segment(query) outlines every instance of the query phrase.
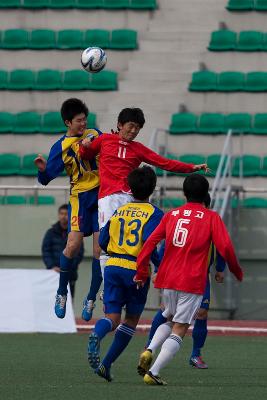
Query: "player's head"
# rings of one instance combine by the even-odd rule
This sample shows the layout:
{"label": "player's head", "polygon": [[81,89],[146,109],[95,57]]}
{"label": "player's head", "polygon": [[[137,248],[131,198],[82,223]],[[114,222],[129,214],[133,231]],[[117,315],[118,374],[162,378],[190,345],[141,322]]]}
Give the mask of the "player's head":
{"label": "player's head", "polygon": [[183,188],[184,194],[188,202],[203,203],[204,203],[207,198],[207,196],[209,188],[209,183],[207,179],[203,176],[199,174],[192,174],[185,178],[183,185]]}
{"label": "player's head", "polygon": [[210,208],[211,200],[210,194],[208,192],[204,200],[204,202],[203,202],[205,207],[208,208]]}
{"label": "player's head", "polygon": [[157,179],[156,175],[154,171],[151,167],[147,166],[143,166],[136,169],[131,172],[128,176],[128,183],[131,190],[134,198],[142,201],[147,200],[154,190],[156,186]]}
{"label": "player's head", "polygon": [[61,109],[61,116],[64,123],[73,134],[73,135],[78,134],[82,134],[86,128],[88,113],[89,115],[89,111],[85,103],[79,99],[75,98],[70,98],[63,102]]}
{"label": "player's head", "polygon": [[142,110],[139,108],[125,108],[119,113],[117,125],[120,137],[124,139],[124,140],[131,141],[135,139],[139,132],[143,127],[145,122],[144,114]]}
{"label": "player's head", "polygon": [[58,209],[58,220],[61,226],[65,228],[67,227],[68,223],[68,205],[66,204],[62,204]]}

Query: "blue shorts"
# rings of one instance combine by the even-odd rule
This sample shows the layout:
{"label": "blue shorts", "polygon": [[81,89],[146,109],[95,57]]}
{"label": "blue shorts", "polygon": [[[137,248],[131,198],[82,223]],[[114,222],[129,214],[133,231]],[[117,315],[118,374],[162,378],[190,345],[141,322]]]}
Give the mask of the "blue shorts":
{"label": "blue shorts", "polygon": [[207,277],[207,281],[205,290],[200,308],[202,308],[208,310],[209,310],[210,302],[210,283],[209,274]]}
{"label": "blue shorts", "polygon": [[84,192],[70,195],[70,199],[68,207],[68,232],[74,231],[81,232],[86,236],[90,236],[93,233],[99,231],[98,218],[98,188],[97,188]]}
{"label": "blue shorts", "polygon": [[147,298],[147,295],[149,287],[149,279],[143,288],[137,289],[136,284],[133,279],[137,271],[116,266],[106,266],[104,272],[104,308],[105,314],[117,313],[121,314],[122,309],[125,305],[127,314],[136,315],[141,315],[144,309]]}

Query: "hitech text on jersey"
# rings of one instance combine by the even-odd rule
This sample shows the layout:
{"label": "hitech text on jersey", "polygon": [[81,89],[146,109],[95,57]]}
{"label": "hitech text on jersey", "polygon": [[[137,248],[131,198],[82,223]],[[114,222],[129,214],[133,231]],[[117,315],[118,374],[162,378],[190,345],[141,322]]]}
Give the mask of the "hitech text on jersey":
{"label": "hitech text on jersey", "polygon": [[[100,232],[99,244],[110,256],[105,266],[117,266],[136,270],[136,259],[142,248],[143,244],[158,225],[163,215],[162,211],[150,203],[144,202],[130,202],[116,210],[114,214],[105,226]],[[157,257],[157,253],[154,253],[153,263],[157,264],[159,261]]]}
{"label": "hitech text on jersey", "polygon": [[99,186],[98,161],[98,157],[94,158],[90,161],[82,160],[79,154],[79,146],[82,140],[86,138],[94,139],[100,136],[101,132],[96,129],[87,129],[82,135],[70,136],[65,135],[58,140],[51,148],[47,162],[46,169],[44,172],[38,172],[38,181],[43,185],[47,185],[49,182],[57,177],[65,170],[70,179],[71,190],[70,190],[71,194],[85,192],[93,189]]}

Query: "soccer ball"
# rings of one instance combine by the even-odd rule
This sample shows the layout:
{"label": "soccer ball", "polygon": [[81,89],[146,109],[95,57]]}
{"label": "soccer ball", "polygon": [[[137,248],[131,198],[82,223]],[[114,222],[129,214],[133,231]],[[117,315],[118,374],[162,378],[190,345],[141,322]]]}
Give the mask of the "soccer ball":
{"label": "soccer ball", "polygon": [[107,57],[106,54],[103,49],[102,49],[98,47],[89,47],[82,52],[81,58],[81,62],[82,66],[87,72],[96,73],[102,70],[105,66],[107,61]]}

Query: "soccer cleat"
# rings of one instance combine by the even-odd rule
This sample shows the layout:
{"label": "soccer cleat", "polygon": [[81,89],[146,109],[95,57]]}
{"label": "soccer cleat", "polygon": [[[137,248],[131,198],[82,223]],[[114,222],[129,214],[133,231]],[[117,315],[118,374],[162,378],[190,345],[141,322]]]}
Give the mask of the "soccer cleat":
{"label": "soccer cleat", "polygon": [[110,372],[110,369],[107,368],[102,364],[101,363],[95,371],[95,373],[99,376],[103,378],[109,382],[110,382],[114,379],[113,378]]}
{"label": "soccer cleat", "polygon": [[94,332],[89,335],[88,346],[88,360],[89,364],[93,369],[97,369],[100,363],[100,342],[98,337]]}
{"label": "soccer cleat", "polygon": [[144,376],[144,383],[148,384],[149,385],[167,385],[167,383],[166,382],[162,380],[160,376],[156,376],[151,373],[151,371],[148,371]]}
{"label": "soccer cleat", "polygon": [[197,356],[199,357],[191,357],[189,361],[190,365],[196,368],[201,369],[207,369],[208,367],[208,365],[203,361],[201,356]]}
{"label": "soccer cleat", "polygon": [[137,369],[139,375],[144,376],[148,372],[152,362],[153,358],[152,352],[150,350],[146,350],[140,355],[139,362]]}
{"label": "soccer cleat", "polygon": [[95,307],[94,301],[93,300],[89,300],[85,299],[83,303],[82,318],[83,320],[87,321],[87,322],[91,320],[93,313],[93,311]]}
{"label": "soccer cleat", "polygon": [[57,317],[62,319],[65,317],[66,309],[67,295],[61,295],[57,294],[56,296],[55,307],[55,313]]}

